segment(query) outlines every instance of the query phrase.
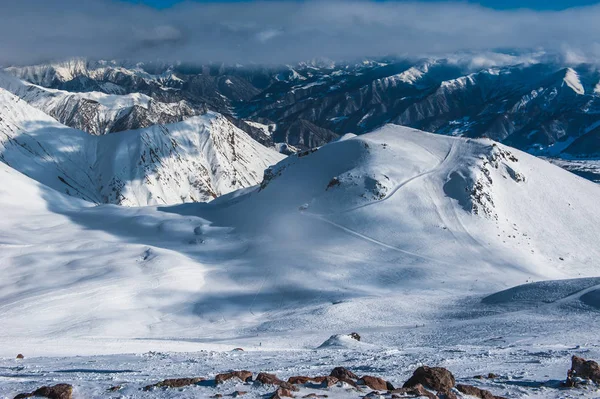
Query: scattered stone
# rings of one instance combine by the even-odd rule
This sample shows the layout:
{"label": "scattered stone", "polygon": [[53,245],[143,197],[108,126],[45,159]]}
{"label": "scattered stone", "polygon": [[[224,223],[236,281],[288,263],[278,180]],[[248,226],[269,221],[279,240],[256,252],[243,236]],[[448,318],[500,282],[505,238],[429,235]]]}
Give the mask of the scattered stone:
{"label": "scattered stone", "polygon": [[354,332],[353,331],[350,335],[351,338],[356,340],[357,341],[361,341],[361,337],[358,333]]}
{"label": "scattered stone", "polygon": [[287,389],[291,391],[298,391],[299,389],[292,384],[281,380],[274,374],[263,373],[259,373],[255,381],[262,384],[269,385],[275,385]]}
{"label": "scattered stone", "polygon": [[357,385],[365,385],[374,390],[388,391],[395,390],[392,384],[380,378],[371,376],[364,376],[357,381]]}
{"label": "scattered stone", "polygon": [[24,359],[24,355],[22,354],[18,354],[16,357],[16,359]]}
{"label": "scattered stone", "polygon": [[419,384],[442,393],[448,393],[455,385],[455,379],[451,372],[444,368],[438,367],[433,367],[421,366],[413,374],[413,375],[404,385],[405,388],[413,387]]}
{"label": "scattered stone", "polygon": [[198,384],[200,382],[205,381],[205,378],[187,378],[167,379],[155,384],[149,385],[143,388],[144,391],[149,391],[155,388],[163,387],[168,388],[178,388],[186,386]]}
{"label": "scattered stone", "polygon": [[292,376],[294,377],[290,377],[287,382],[291,384],[297,384],[301,385],[314,381],[314,379],[306,376]]}
{"label": "scattered stone", "polygon": [[215,376],[215,384],[218,385],[224,383],[224,382],[233,378],[237,378],[243,382],[250,382],[253,376],[252,372],[245,370],[239,371],[231,371],[233,372],[219,374]]}
{"label": "scattered stone", "polygon": [[457,384],[456,389],[461,393],[483,399],[505,399],[505,398],[498,396],[493,395],[491,392],[469,385],[461,384]]}
{"label": "scattered stone", "polygon": [[428,391],[421,384],[417,384],[412,387],[406,387],[393,390],[391,394],[399,394],[404,396],[407,395],[413,395],[419,397],[425,397],[429,399],[439,399],[436,395]]}
{"label": "scattered stone", "polygon": [[577,356],[573,356],[571,369],[569,370],[567,375],[566,386],[570,387],[574,387],[578,385],[578,379],[585,380],[590,380],[595,383],[600,384],[600,367],[597,362],[590,360],[586,360],[582,358]]}
{"label": "scattered stone", "polygon": [[335,377],[330,376],[326,376],[325,378],[324,376],[320,382],[320,388],[324,388],[322,389],[328,388],[337,384],[339,380]]}
{"label": "scattered stone", "polygon": [[494,379],[499,378],[499,376],[493,373],[488,373],[486,376],[482,375],[477,375],[473,377],[476,379]]}
{"label": "scattered stone", "polygon": [[270,397],[270,399],[279,399],[284,397],[288,397],[293,398],[292,392],[288,389],[281,387],[279,387]]}
{"label": "scattered stone", "polygon": [[326,191],[333,187],[338,186],[341,184],[340,180],[336,177],[335,177],[331,179],[327,186]]}
{"label": "scattered stone", "polygon": [[30,393],[23,393],[18,395],[13,399],[22,399],[32,397],[45,397],[51,399],[71,399],[73,387],[68,384],[58,384],[53,386],[44,386]]}
{"label": "scattered stone", "polygon": [[358,376],[350,371],[343,367],[335,367],[330,374],[330,376],[338,378],[340,380],[349,379],[353,380],[357,380]]}
{"label": "scattered stone", "polygon": [[118,391],[122,389],[122,386],[120,385],[115,385],[117,386],[113,386],[108,389],[109,392],[114,392]]}

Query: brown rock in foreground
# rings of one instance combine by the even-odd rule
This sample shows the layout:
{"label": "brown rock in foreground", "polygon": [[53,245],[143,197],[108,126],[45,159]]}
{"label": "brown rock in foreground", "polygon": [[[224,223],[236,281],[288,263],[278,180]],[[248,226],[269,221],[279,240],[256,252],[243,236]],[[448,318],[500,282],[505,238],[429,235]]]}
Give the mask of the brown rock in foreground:
{"label": "brown rock in foreground", "polygon": [[456,387],[457,390],[462,393],[468,395],[483,399],[505,399],[505,398],[498,396],[493,395],[491,392],[469,385],[462,384],[458,384]]}
{"label": "brown rock in foreground", "polygon": [[270,399],[280,399],[284,397],[288,397],[293,398],[292,392],[288,389],[281,387],[279,387],[270,397]]}
{"label": "brown rock in foreground", "polygon": [[71,399],[73,387],[68,384],[58,384],[53,386],[44,386],[31,393],[25,393],[17,395],[14,399],[22,399],[32,397],[44,397],[52,399]]}
{"label": "brown rock in foreground", "polygon": [[429,399],[439,399],[436,395],[428,391],[420,384],[417,384],[413,387],[408,387],[396,389],[391,391],[392,394],[413,395],[419,397],[425,397]]}
{"label": "brown rock in foreground", "polygon": [[149,385],[143,388],[144,391],[148,391],[157,388],[161,387],[172,388],[178,388],[191,385],[194,385],[205,380],[204,378],[197,377],[199,378],[187,378],[167,379],[155,384]]}
{"label": "brown rock in foreground", "polygon": [[299,389],[290,383],[280,380],[277,376],[273,374],[263,373],[259,373],[255,380],[257,382],[262,384],[279,386],[283,388],[287,389],[291,391],[298,391]]}
{"label": "brown rock in foreground", "polygon": [[372,389],[379,391],[390,391],[395,389],[392,384],[380,378],[371,376],[362,376],[356,383],[360,385],[365,385]]}
{"label": "brown rock in foreground", "polygon": [[16,359],[24,359],[24,355],[19,353],[16,357]]}
{"label": "brown rock in foreground", "polygon": [[415,387],[418,383],[428,388],[444,393],[449,393],[451,389],[455,386],[455,379],[451,372],[444,368],[438,367],[433,367],[421,366],[413,374],[413,376],[404,384],[404,388]]}
{"label": "brown rock in foreground", "polygon": [[343,367],[335,367],[330,374],[330,376],[337,378],[341,380],[346,379],[350,379],[357,380],[358,376],[350,371]]}
{"label": "brown rock in foreground", "polygon": [[571,369],[568,371],[566,383],[567,386],[572,387],[576,386],[577,384],[576,378],[580,378],[586,380],[590,380],[596,383],[600,384],[600,367],[596,361],[586,360],[582,358],[577,356],[573,356]]}
{"label": "brown rock in foreground", "polygon": [[243,382],[247,382],[251,381],[253,376],[252,372],[245,370],[239,371],[231,371],[233,372],[219,374],[215,376],[215,384],[221,384],[224,382],[233,378],[238,378]]}

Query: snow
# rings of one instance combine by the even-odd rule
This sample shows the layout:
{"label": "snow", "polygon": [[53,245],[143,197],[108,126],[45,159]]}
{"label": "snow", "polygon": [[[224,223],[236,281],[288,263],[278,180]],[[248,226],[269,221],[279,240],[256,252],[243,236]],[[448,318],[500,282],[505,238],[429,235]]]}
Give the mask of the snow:
{"label": "snow", "polygon": [[84,120],[80,127],[85,128],[88,133],[98,135],[109,133],[115,124],[134,107],[141,107],[151,112],[173,115],[179,115],[179,108],[188,106],[185,102],[167,103],[157,102],[147,95],[139,93],[134,93],[122,95],[118,94],[107,94],[99,92],[91,92],[77,93],[41,87],[18,79],[0,72],[0,87],[19,97],[32,106],[56,118],[64,123],[75,115],[80,114]]}
{"label": "snow", "polygon": [[[539,159],[491,141],[438,136],[390,124],[375,132],[331,143],[315,151],[290,156],[272,167],[262,185],[228,193],[208,203],[134,208],[92,204],[60,194],[1,163],[0,208],[0,318],[4,327],[0,330],[0,396],[10,396],[50,382],[73,382],[80,397],[105,397],[108,386],[124,383],[123,397],[140,397],[139,388],[164,378],[206,376],[233,369],[274,372],[284,379],[292,375],[322,375],[340,364],[361,373],[379,375],[400,386],[420,364],[439,365],[454,371],[459,381],[481,386],[511,398],[595,397],[597,390],[559,391],[573,353],[598,360],[600,352],[592,326],[599,323],[597,261],[599,257],[600,217],[596,204],[600,187]],[[273,391],[234,383],[221,387],[203,386],[148,392],[148,397],[205,397],[244,389],[252,399]],[[366,392],[349,394],[344,387],[331,387],[326,393],[333,398],[363,397]],[[473,376],[492,372],[502,375],[498,380],[473,380]],[[343,335],[355,331],[363,337],[360,343],[350,342]],[[18,364],[13,357],[22,352],[27,358]],[[498,292],[496,301],[483,300]],[[326,348],[316,349],[333,336]],[[313,392],[305,387],[297,396]],[[240,346],[246,352],[230,352]]]}
{"label": "snow", "polygon": [[577,72],[571,68],[567,68],[564,79],[564,83],[569,87],[576,93],[580,95],[584,95],[585,91],[583,85],[580,80],[579,76]]}
{"label": "snow", "polygon": [[240,188],[252,186],[260,182],[265,168],[283,158],[280,154],[261,145],[217,113],[210,113],[173,124],[152,126],[148,128],[102,136],[94,136],[65,126],[6,91],[0,88],[0,160],[40,182],[60,191],[97,203],[113,203],[130,206],[205,201]]}

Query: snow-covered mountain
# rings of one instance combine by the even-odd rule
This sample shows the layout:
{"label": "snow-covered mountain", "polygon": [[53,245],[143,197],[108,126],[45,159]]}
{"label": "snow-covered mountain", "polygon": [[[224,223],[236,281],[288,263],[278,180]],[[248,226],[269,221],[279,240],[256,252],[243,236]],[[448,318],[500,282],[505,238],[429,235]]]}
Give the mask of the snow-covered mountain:
{"label": "snow-covered mountain", "polygon": [[86,132],[93,135],[99,135],[148,127],[157,124],[175,123],[190,117],[204,113],[205,109],[196,109],[184,100],[174,103],[164,103],[157,101],[146,95],[137,93],[121,95],[107,94],[100,92],[77,92],[73,93],[61,90],[50,89],[28,83],[4,74],[0,74],[0,87],[9,91],[22,99],[34,107],[53,117],[63,124]]}
{"label": "snow-covered mountain", "polygon": [[0,160],[40,182],[60,191],[96,203],[109,203],[132,206],[200,201],[206,201],[237,189],[254,185],[261,181],[264,169],[282,158],[278,153],[263,146],[229,122],[227,118],[212,111],[177,123],[162,125],[154,125],[144,129],[128,131],[102,136],[93,136],[80,130],[67,127],[6,90],[0,88]]}
{"label": "snow-covered mountain", "polygon": [[[180,64],[74,60],[34,66],[5,68],[8,73],[37,85],[72,92],[94,92],[151,97],[156,107],[152,112],[168,119],[174,115],[182,119],[191,114],[201,114],[207,108],[228,116],[232,122],[263,144],[284,143],[302,149],[323,145],[347,133],[363,134],[391,122],[441,134],[471,137],[488,137],[536,155],[560,158],[565,161],[597,158],[597,117],[600,104],[600,74],[594,65],[569,64],[552,57],[521,57],[505,54],[496,61],[474,54],[435,59],[413,60],[390,58],[357,62],[318,62],[281,66],[265,67],[215,64],[194,66]],[[68,125],[88,131],[96,130],[69,118],[73,106],[64,104],[52,111],[44,109]],[[127,127],[143,127],[136,120],[160,120],[143,115],[132,117]],[[273,126],[266,137],[252,123]],[[579,174],[580,169],[576,163],[560,162],[563,166]]]}
{"label": "snow-covered mountain", "polygon": [[[198,339],[251,342],[269,336],[272,345],[317,347],[319,337],[356,329],[390,345],[427,334],[429,342],[453,342],[445,321],[460,330],[483,323],[486,327],[456,335],[456,340],[482,340],[514,333],[505,305],[487,308],[478,301],[489,294],[531,281],[594,277],[598,272],[600,217],[595,203],[600,187],[546,162],[492,141],[445,137],[391,125],[371,134],[353,137],[286,158],[271,169],[260,186],[233,192],[208,203],[166,207],[128,208],[103,205],[94,207],[40,185],[2,164],[3,183],[0,193],[2,252],[0,293],[1,347],[26,345],[32,351],[43,351],[48,342],[65,343],[77,353],[91,351],[85,344],[94,339],[93,352],[186,347]],[[595,313],[574,313],[586,306],[566,290],[569,300],[558,305],[539,323],[570,323]],[[414,330],[414,325],[429,325],[428,330]],[[519,317],[535,317],[532,313],[520,312]],[[449,320],[458,312],[461,323]],[[554,328],[547,328],[542,334],[553,334]],[[64,345],[46,347],[66,350]],[[580,339],[579,332],[568,339]]]}

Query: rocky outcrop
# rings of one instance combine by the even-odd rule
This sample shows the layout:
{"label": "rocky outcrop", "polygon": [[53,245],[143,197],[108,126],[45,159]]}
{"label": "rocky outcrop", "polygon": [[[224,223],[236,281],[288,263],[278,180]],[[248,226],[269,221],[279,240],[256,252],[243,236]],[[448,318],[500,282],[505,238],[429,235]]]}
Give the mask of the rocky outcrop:
{"label": "rocky outcrop", "polygon": [[148,385],[143,388],[144,391],[148,391],[152,390],[156,388],[180,388],[185,386],[194,385],[206,380],[203,378],[198,377],[196,378],[184,378],[166,379],[160,382],[154,384]]}
{"label": "rocky outcrop", "polygon": [[251,381],[253,376],[252,372],[245,370],[235,371],[232,372],[219,374],[215,376],[215,383],[216,385],[224,383],[224,382],[234,378],[241,380],[243,382],[247,382]]}
{"label": "rocky outcrop", "polygon": [[586,360],[582,358],[577,356],[572,356],[572,362],[571,369],[568,371],[567,376],[566,385],[570,387],[574,387],[578,385],[579,381],[585,380],[589,380],[595,383],[600,384],[600,367],[598,363],[594,361],[590,360]]}
{"label": "rocky outcrop", "polygon": [[502,397],[493,395],[491,392],[469,385],[461,384],[456,385],[456,389],[463,394],[483,399],[507,399]]}
{"label": "rocky outcrop", "polygon": [[23,393],[18,395],[13,399],[22,399],[32,397],[45,397],[51,399],[71,399],[72,397],[73,386],[66,384],[59,384],[52,386],[44,386],[30,393]]}
{"label": "rocky outcrop", "polygon": [[444,368],[438,367],[421,366],[414,372],[412,377],[405,383],[403,387],[408,388],[417,386],[419,384],[436,391],[445,393],[450,391],[455,385],[455,379],[451,372]]}
{"label": "rocky outcrop", "polygon": [[357,382],[358,385],[365,385],[374,390],[388,391],[395,390],[392,384],[380,378],[371,376],[362,376]]}

